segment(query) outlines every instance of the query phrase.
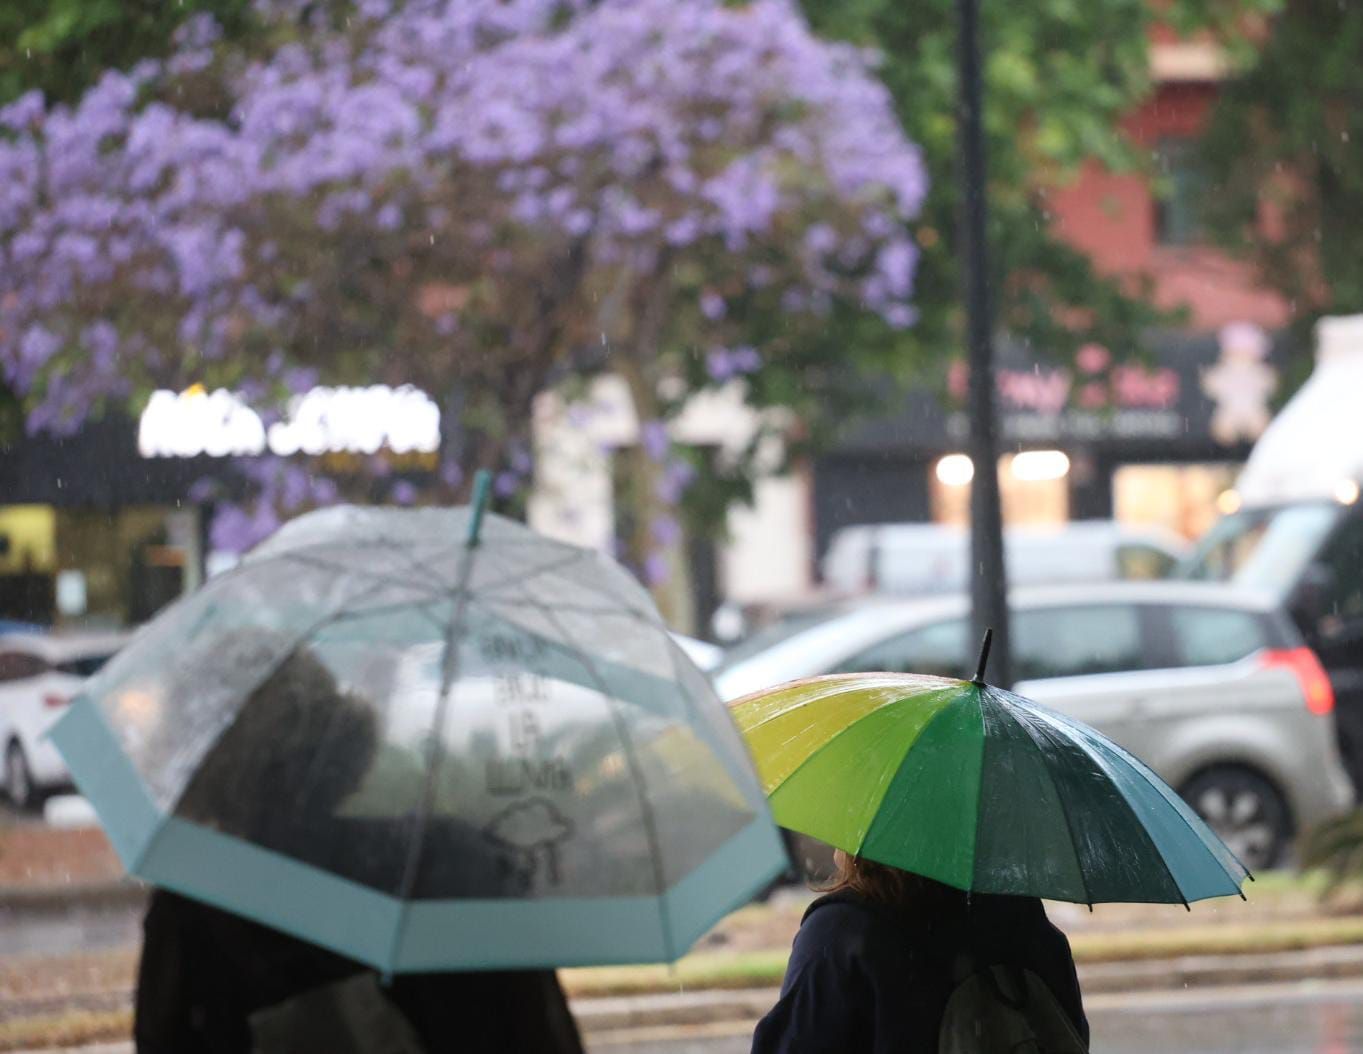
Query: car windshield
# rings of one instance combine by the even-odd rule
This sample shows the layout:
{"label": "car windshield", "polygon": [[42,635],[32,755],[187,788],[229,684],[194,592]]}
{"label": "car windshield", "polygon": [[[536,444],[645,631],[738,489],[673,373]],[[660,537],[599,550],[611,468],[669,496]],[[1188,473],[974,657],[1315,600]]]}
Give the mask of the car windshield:
{"label": "car windshield", "polygon": [[722,660],[712,672],[716,674],[721,673],[805,631],[823,623],[842,613],[842,608],[823,607],[789,613],[782,616],[751,634],[727,650]]}
{"label": "car windshield", "polygon": [[1221,519],[1207,534],[1180,567],[1176,577],[1192,580],[1232,582],[1238,586],[1280,594],[1285,593],[1296,580],[1335,524],[1339,514],[1339,506],[1325,502],[1261,509],[1247,509]]}

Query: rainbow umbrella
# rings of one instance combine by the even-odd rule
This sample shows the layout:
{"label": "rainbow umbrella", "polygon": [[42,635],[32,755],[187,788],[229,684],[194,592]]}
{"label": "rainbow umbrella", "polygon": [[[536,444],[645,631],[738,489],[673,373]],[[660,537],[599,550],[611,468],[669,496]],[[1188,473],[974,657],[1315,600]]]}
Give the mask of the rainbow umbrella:
{"label": "rainbow umbrella", "polygon": [[738,700],[731,710],[746,738],[777,823],[865,858],[901,868],[967,891],[1033,896],[1079,903],[1120,902],[1181,903],[1239,893],[1248,871],[1184,801],[1141,761],[1091,728],[1010,692],[973,680],[881,673],[824,676],[781,685]]}

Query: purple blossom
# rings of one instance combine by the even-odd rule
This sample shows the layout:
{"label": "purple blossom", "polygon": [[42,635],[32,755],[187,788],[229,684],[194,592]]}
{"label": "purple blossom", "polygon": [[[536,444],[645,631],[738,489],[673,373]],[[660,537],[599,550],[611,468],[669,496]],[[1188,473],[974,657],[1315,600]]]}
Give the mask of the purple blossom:
{"label": "purple blossom", "polygon": [[655,587],[665,584],[670,577],[671,571],[670,563],[664,553],[652,552],[645,557],[643,568],[643,579],[648,586]]}
{"label": "purple blossom", "polygon": [[711,290],[706,290],[700,295],[700,309],[706,320],[717,321],[725,317],[726,311],[726,305],[723,297]]}
{"label": "purple blossom", "polygon": [[407,480],[399,480],[393,486],[390,492],[390,497],[394,503],[405,506],[414,504],[418,496],[418,489],[413,483]]}
{"label": "purple blossom", "polygon": [[675,459],[668,462],[656,486],[655,492],[660,501],[668,505],[675,506],[680,501],[686,490],[695,479],[696,471],[689,462],[679,459]]}
{"label": "purple blossom", "polygon": [[220,491],[221,485],[218,480],[208,477],[198,479],[192,483],[187,493],[190,500],[196,503],[206,503],[214,499]]}
{"label": "purple blossom", "polygon": [[640,427],[640,442],[647,456],[654,461],[660,462],[664,460],[670,447],[670,440],[665,423],[656,420],[643,422]]}
{"label": "purple blossom", "polygon": [[661,516],[652,520],[650,524],[650,535],[656,544],[665,548],[676,544],[680,539],[682,534],[679,522],[673,516]]}
{"label": "purple blossom", "polygon": [[464,471],[458,463],[453,461],[448,461],[441,465],[439,473],[441,480],[448,486],[455,489],[464,481]]}
{"label": "purple blossom", "polygon": [[[105,75],[74,104],[52,104],[30,92],[0,113],[0,372],[28,401],[30,430],[71,430],[102,401],[197,380],[205,356],[237,386],[301,392],[338,372],[422,376],[432,362],[448,362],[456,386],[494,354],[483,334],[506,332],[507,319],[477,298],[421,309],[411,290],[420,283],[470,289],[494,273],[516,303],[562,263],[564,246],[585,254],[584,317],[610,276],[653,270],[663,252],[716,286],[698,295],[707,371],[716,381],[750,374],[763,363],[758,349],[737,347],[729,281],[772,293],[797,322],[815,320],[838,298],[861,301],[893,325],[908,325],[917,249],[903,237],[926,192],[924,168],[865,52],[815,38],[789,0],[687,0],[361,0],[335,25],[305,0],[256,0],[267,31],[249,52],[234,45],[203,15],[186,21],[167,60]],[[230,119],[205,118],[180,103],[190,75],[227,98]],[[670,449],[662,422],[645,422],[640,442],[661,464]],[[264,477],[257,484],[272,502],[299,499],[299,485]],[[392,332],[351,336],[360,317],[382,319]],[[353,280],[372,266],[391,268],[370,284]],[[418,268],[408,282],[398,276],[397,262]]]}

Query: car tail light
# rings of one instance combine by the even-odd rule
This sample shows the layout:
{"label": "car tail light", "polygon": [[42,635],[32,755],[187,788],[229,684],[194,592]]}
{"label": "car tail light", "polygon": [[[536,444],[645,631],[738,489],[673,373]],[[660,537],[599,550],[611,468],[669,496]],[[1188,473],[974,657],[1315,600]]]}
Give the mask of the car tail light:
{"label": "car tail light", "polygon": [[1307,707],[1313,714],[1328,715],[1335,709],[1335,695],[1327,673],[1312,650],[1306,646],[1293,649],[1270,650],[1263,653],[1262,659],[1264,667],[1289,669],[1297,678],[1305,697]]}
{"label": "car tail light", "polygon": [[52,693],[48,693],[43,698],[44,706],[50,709],[55,709],[65,707],[70,701],[69,697]]}

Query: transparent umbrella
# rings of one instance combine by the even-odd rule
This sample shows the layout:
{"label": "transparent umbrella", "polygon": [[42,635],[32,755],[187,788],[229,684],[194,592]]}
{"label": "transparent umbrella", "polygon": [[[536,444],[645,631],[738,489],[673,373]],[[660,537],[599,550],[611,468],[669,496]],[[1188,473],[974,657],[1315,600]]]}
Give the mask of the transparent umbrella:
{"label": "transparent umbrella", "polygon": [[53,735],[130,873],[323,945],[387,971],[543,966],[674,959],[722,915],[745,901],[784,868],[784,856],[742,740],[704,677],[675,645],[646,593],[622,568],[599,554],[552,541],[476,508],[451,510],[333,509],[300,517],[252,552],[240,565],[164,612],[92,681]]}

